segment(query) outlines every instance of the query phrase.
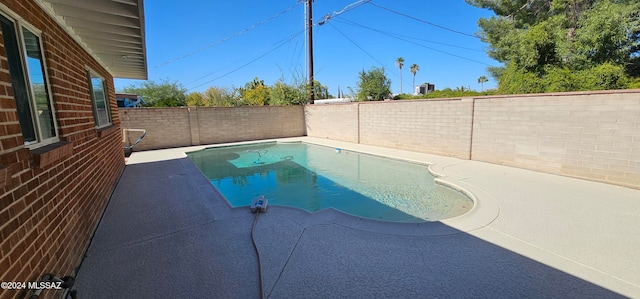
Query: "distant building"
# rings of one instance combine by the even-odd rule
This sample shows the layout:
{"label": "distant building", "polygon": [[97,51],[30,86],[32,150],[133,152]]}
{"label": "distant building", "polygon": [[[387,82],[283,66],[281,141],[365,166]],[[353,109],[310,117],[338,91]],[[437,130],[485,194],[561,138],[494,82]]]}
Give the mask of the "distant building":
{"label": "distant building", "polygon": [[145,103],[142,97],[134,94],[116,94],[117,104],[118,108],[136,108],[140,107],[145,104]]}
{"label": "distant building", "polygon": [[416,86],[414,95],[425,95],[435,90],[435,84],[425,83],[418,86]]}
{"label": "distant building", "polygon": [[351,98],[333,98],[331,99],[326,99],[316,100],[315,99],[314,104],[325,104],[340,103],[344,103],[353,102],[353,99]]}

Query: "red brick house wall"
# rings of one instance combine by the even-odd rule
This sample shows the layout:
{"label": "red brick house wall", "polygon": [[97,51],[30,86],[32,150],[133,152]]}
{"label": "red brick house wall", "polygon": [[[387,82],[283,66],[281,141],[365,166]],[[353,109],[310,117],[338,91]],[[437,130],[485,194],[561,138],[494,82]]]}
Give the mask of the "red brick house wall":
{"label": "red brick house wall", "polygon": [[[46,67],[58,129],[61,141],[53,145],[37,149],[30,149],[24,146],[8,67],[8,62],[3,40],[0,31],[0,281],[36,282],[43,273],[52,273],[59,276],[74,275],[112,191],[124,167],[119,118],[116,103],[112,76],[47,14],[31,0],[0,0],[5,7],[0,9],[5,13],[6,8],[18,15],[27,23],[40,30]],[[113,126],[97,130],[94,121],[87,74],[88,67],[105,79]],[[31,295],[28,291],[0,290],[0,298],[17,298]],[[45,290],[40,298],[59,297],[63,291]]]}

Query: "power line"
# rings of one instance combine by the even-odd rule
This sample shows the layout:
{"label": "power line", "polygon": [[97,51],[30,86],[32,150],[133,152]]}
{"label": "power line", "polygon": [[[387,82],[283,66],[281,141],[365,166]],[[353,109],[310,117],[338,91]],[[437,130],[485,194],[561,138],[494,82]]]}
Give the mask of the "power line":
{"label": "power line", "polygon": [[360,6],[370,2],[372,0],[360,0],[346,6],[341,10],[336,12],[336,11],[330,14],[325,15],[324,19],[320,21],[313,25],[322,25],[330,19],[340,15],[344,13],[354,9]]}
{"label": "power line", "polygon": [[[185,85],[189,85],[199,81],[210,76],[223,70],[226,66],[222,68],[204,75],[194,80],[187,84]],[[272,43],[275,44],[285,43],[289,42],[299,36],[300,36],[301,32],[296,33],[290,36],[279,41]],[[242,61],[242,59],[239,59],[227,65],[228,66],[232,65],[238,62]],[[202,85],[197,85],[199,86],[193,87],[195,88],[200,86]],[[220,78],[217,78],[212,81],[214,81]],[[296,44],[296,49],[297,47],[297,42]],[[279,48],[280,46],[276,47]],[[193,89],[192,87],[190,90]],[[205,84],[209,82],[204,83]],[[295,48],[294,51],[295,53]],[[299,60],[299,55],[298,58]],[[236,70],[232,71],[233,72]],[[224,76],[227,74],[223,75]]]}
{"label": "power line", "polygon": [[[355,45],[358,48],[374,60],[380,65],[383,67],[386,65],[380,61],[368,52],[363,48],[361,47],[354,41],[336,27],[332,24],[330,23],[326,23],[324,24],[328,24],[333,28],[345,38]],[[390,69],[389,68],[389,72],[390,72],[394,75],[399,77],[399,75]],[[407,82],[403,80],[405,84],[406,83],[409,83]]]}
{"label": "power line", "polygon": [[381,6],[376,4],[372,2],[369,2],[370,5],[374,6],[387,11],[406,17],[426,24],[432,26],[445,30],[459,34],[471,37],[478,38],[477,36],[459,31],[454,29],[435,24],[431,22],[420,19],[400,12]]}
{"label": "power line", "polygon": [[[375,29],[362,25],[358,24],[354,22],[350,22],[353,23],[349,25],[360,27],[392,37],[409,43],[435,51],[441,53],[462,59],[473,62],[481,64],[488,66],[492,65],[462,56],[454,54],[434,48],[417,43],[397,36],[386,32]],[[350,23],[343,22],[342,23],[348,24]]]}
{"label": "power line", "polygon": [[[213,79],[205,82],[196,86],[188,89],[192,90],[215,81],[231,74],[243,68],[264,57],[270,54],[298,36],[305,32],[302,30],[282,42],[273,48],[252,60],[232,70]],[[214,73],[219,72],[216,71],[204,76],[204,78]]]}
{"label": "power line", "polygon": [[445,46],[462,49],[467,50],[480,52],[484,52],[483,50],[465,47],[444,43],[434,41],[405,35],[388,32],[383,31],[366,26],[346,19],[342,18],[340,19],[336,19],[336,21],[342,23],[366,29],[394,37],[398,36],[399,37],[407,38],[426,42]]}
{"label": "power line", "polygon": [[268,22],[288,12],[298,6],[301,3],[299,2],[294,5],[274,15],[243,30],[225,38],[217,41],[206,46],[202,48],[189,53],[174,59],[165,62],[155,66],[152,68],[157,68],[177,61],[188,57],[196,54],[203,51],[227,41],[237,37]]}
{"label": "power line", "polygon": [[364,49],[361,47],[345,34],[332,24],[331,23],[327,23],[345,38],[355,45],[358,48],[370,57],[381,65],[383,66],[385,65]]}

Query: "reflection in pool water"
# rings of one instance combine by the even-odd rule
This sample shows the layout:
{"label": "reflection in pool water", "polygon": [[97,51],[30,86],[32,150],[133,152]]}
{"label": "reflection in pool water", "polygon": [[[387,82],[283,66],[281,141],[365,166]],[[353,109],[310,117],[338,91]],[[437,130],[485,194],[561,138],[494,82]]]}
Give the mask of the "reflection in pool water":
{"label": "reflection in pool water", "polygon": [[269,204],[297,207],[313,212],[332,207],[347,213],[367,218],[390,221],[409,222],[436,221],[461,215],[471,209],[473,202],[460,192],[435,184],[434,179],[427,170],[427,166],[375,156],[304,143],[261,143],[257,144],[214,148],[188,153],[188,157],[212,182],[234,207],[248,206],[256,196],[263,195],[269,199]]}

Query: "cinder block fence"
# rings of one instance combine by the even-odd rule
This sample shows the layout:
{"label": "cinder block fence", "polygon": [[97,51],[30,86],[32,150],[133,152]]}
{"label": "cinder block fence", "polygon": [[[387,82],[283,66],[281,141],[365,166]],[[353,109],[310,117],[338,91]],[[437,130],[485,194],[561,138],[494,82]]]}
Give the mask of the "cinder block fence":
{"label": "cinder block fence", "polygon": [[311,136],[469,159],[603,182],[640,189],[640,90],[621,90],[617,91],[605,91],[501,96],[440,100],[373,102],[305,106],[307,134]]}
{"label": "cinder block fence", "polygon": [[245,106],[243,107],[195,107],[161,108],[120,109],[119,113],[124,133],[125,145],[133,144],[142,133],[136,132],[127,134],[127,129],[143,129],[147,131],[147,135],[139,144],[135,146],[134,150],[143,150],[240,141],[305,136],[304,111],[302,106]]}
{"label": "cinder block fence", "polygon": [[[285,137],[307,136],[331,139],[475,160],[598,181],[640,189],[640,90],[607,91],[482,97],[474,98],[351,103],[308,106],[214,108],[210,107],[125,109],[119,111],[123,129],[146,129],[148,134],[137,150]],[[125,143],[134,142],[138,135],[130,134]]]}
{"label": "cinder block fence", "polygon": [[471,156],[473,160],[482,161],[615,184],[636,188],[640,188],[640,91],[628,91],[551,94],[513,98],[507,97],[483,98],[475,100]]}

